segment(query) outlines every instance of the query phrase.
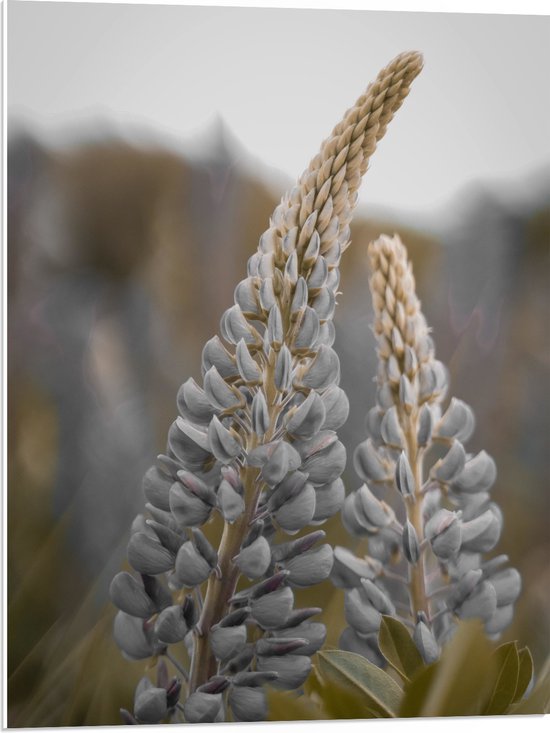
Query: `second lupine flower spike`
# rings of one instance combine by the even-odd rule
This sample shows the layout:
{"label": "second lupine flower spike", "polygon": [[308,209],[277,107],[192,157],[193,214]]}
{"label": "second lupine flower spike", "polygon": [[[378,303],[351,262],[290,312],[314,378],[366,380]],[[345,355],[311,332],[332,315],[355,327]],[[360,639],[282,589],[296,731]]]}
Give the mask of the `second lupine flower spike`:
{"label": "second lupine flower spike", "polygon": [[[293,190],[280,203],[247,266],[247,276],[236,286],[233,305],[221,316],[220,335],[208,340],[202,354],[203,384],[187,380],[178,393],[179,416],[169,430],[167,452],[146,475],[145,490],[154,525],[139,518],[129,545],[128,560],[141,579],[124,573],[113,581],[112,598],[120,609],[115,624],[115,638],[128,657],[138,659],[166,654],[183,676],[183,698],[177,707],[188,723],[226,720],[228,708],[236,721],[259,720],[266,716],[264,683],[291,690],[302,686],[311,668],[311,656],[324,641],[324,626],[309,620],[319,609],[294,610],[294,589],[318,583],[330,576],[333,561],[332,548],[320,543],[322,532],[290,544],[278,541],[277,531],[292,535],[310,524],[320,524],[339,510],[345,495],[340,477],[347,455],[335,432],[346,420],[350,404],[339,386],[340,363],[332,347],[334,336],[333,316],[339,279],[339,263],[350,237],[349,224],[363,173],[377,144],[421,68],[421,55],[409,52],[394,59],[334,130]],[[170,711],[163,692],[142,688],[134,710],[138,722],[160,722]],[[215,547],[199,529],[218,513],[223,521],[223,533]],[[168,648],[184,635],[179,663]]]}
{"label": "second lupine flower spike", "polygon": [[[335,583],[346,588],[346,616],[349,626],[342,635],[341,646],[383,664],[376,644],[381,612],[397,615],[411,628],[414,641],[427,664],[438,658],[441,645],[450,639],[457,619],[475,617],[482,618],[488,636],[498,636],[511,621],[514,604],[522,588],[518,571],[505,567],[506,555],[485,562],[482,555],[496,547],[502,527],[502,515],[488,493],[497,476],[494,460],[483,451],[472,456],[462,445],[471,437],[475,422],[472,409],[455,397],[443,408],[449,380],[445,366],[435,358],[434,345],[416,295],[414,279],[405,248],[398,237],[383,236],[369,246],[374,323],[379,361],[376,404],[367,415],[368,438],[354,451],[354,466],[363,486],[346,498],[342,512],[343,523],[352,535],[368,537],[368,555],[363,561],[339,548],[333,574]],[[382,611],[373,594],[364,592],[367,583],[396,602],[393,610]],[[395,509],[396,514],[381,500],[383,496]]]}

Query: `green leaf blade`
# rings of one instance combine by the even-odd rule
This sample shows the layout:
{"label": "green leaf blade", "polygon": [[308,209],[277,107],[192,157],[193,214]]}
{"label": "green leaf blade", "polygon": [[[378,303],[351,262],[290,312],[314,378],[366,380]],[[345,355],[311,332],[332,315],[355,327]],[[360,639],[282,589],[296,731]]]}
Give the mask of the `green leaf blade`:
{"label": "green leaf blade", "polygon": [[379,633],[379,644],[381,652],[387,661],[404,680],[409,681],[424,665],[422,658],[406,626],[394,617],[383,615]]}
{"label": "green leaf blade", "polygon": [[519,651],[519,666],[518,681],[516,691],[513,702],[515,703],[521,701],[530,683],[533,676],[534,668],[533,660],[529,649],[526,647]]}
{"label": "green leaf blade", "polygon": [[516,693],[519,675],[519,657],[516,642],[509,642],[498,647],[493,654],[498,670],[497,675],[489,701],[484,711],[484,715],[501,715],[505,713],[514,700]]}
{"label": "green leaf blade", "polygon": [[347,690],[361,693],[366,708],[381,717],[395,717],[398,713],[402,696],[402,690],[390,676],[361,656],[353,653],[341,651],[326,651],[318,653],[319,670],[323,678],[329,683],[335,684]]}

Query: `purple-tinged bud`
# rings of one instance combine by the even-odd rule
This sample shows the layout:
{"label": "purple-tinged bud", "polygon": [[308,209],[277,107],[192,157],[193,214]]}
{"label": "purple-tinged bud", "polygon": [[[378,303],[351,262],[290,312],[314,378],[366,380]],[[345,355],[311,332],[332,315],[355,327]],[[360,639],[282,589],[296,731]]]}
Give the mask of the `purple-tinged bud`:
{"label": "purple-tinged bud", "polygon": [[216,459],[225,465],[231,463],[242,451],[242,447],[237,435],[234,430],[228,430],[219,420],[215,415],[209,425],[208,436],[211,450]]}
{"label": "purple-tinged bud", "polygon": [[251,615],[260,626],[265,629],[274,629],[283,624],[288,617],[292,609],[294,599],[292,591],[288,585],[258,598],[254,598],[250,600]]}
{"label": "purple-tinged bud", "polygon": [[192,588],[202,584],[210,575],[213,568],[191,541],[184,543],[180,549],[176,558],[175,569],[175,573],[171,583],[177,587],[182,586]]}
{"label": "purple-tinged bud", "polygon": [[377,633],[381,622],[381,614],[369,601],[365,599],[364,595],[359,588],[353,588],[345,593],[344,605],[345,617],[349,625],[354,628],[357,632],[364,634]]}
{"label": "purple-tinged bud", "polygon": [[144,621],[128,614],[120,610],[115,617],[113,631],[114,639],[126,658],[133,660],[145,659],[153,655],[155,650],[144,632]]}
{"label": "purple-tinged bud", "polygon": [[167,694],[164,688],[151,687],[142,691],[136,698],[134,705],[134,716],[141,722],[149,724],[155,724],[160,722],[167,714]]}
{"label": "purple-tinged bud", "polygon": [[287,580],[291,586],[298,587],[306,587],[320,583],[329,578],[333,563],[333,553],[330,545],[326,544],[319,548],[307,551],[291,559],[285,563],[285,568],[291,572]]}

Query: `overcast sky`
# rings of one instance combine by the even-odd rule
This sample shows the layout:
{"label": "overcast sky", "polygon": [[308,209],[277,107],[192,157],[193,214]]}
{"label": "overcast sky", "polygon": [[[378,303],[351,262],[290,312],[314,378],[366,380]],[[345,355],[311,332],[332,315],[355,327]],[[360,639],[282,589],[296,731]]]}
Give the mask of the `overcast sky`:
{"label": "overcast sky", "polygon": [[56,143],[103,119],[119,131],[144,129],[173,146],[188,145],[220,115],[248,153],[295,180],[340,117],[393,55],[414,48],[423,52],[426,66],[382,143],[361,194],[361,201],[424,213],[444,203],[470,180],[519,179],[550,162],[550,17],[317,10],[14,2],[8,4],[8,100],[10,120],[24,120]]}

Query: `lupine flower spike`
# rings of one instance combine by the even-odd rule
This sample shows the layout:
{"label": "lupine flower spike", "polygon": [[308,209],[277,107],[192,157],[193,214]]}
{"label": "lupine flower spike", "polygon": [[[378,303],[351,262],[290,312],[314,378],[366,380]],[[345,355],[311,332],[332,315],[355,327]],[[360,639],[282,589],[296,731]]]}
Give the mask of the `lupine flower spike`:
{"label": "lupine flower spike", "polygon": [[512,619],[514,603],[522,589],[519,572],[506,566],[508,557],[501,555],[485,561],[483,555],[496,547],[502,528],[502,514],[488,493],[496,479],[496,463],[484,450],[472,455],[463,447],[474,431],[474,414],[469,406],[454,397],[445,405],[449,379],[445,366],[435,358],[434,346],[415,291],[415,284],[406,249],[398,237],[383,236],[369,245],[370,281],[374,312],[374,329],[379,357],[376,405],[366,414],[367,438],[354,452],[354,467],[363,485],[346,498],[342,512],[343,524],[353,536],[368,538],[368,556],[359,559],[344,548],[336,548],[333,578],[337,585],[345,588],[345,609],[348,625],[339,642],[343,649],[360,653],[376,663],[384,664],[376,642],[382,613],[396,616],[409,625],[415,642],[426,664],[439,658],[440,648],[452,635],[458,619],[481,618],[488,636],[497,637]]}
{"label": "lupine flower spike", "polygon": [[[189,378],[181,387],[177,400],[179,415],[169,430],[167,451],[144,478],[148,517],[136,518],[128,548],[128,561],[137,575],[122,572],[113,579],[111,597],[120,610],[115,620],[115,639],[129,660],[165,657],[175,665],[176,680],[155,685],[145,680],[137,688],[133,714],[125,710],[124,721],[151,723],[165,720],[197,722],[224,721],[230,709],[233,721],[261,720],[267,716],[265,683],[284,689],[300,688],[311,669],[311,655],[324,643],[325,627],[312,619],[320,608],[294,609],[294,591],[328,578],[334,557],[322,530],[281,542],[280,531],[292,536],[310,525],[319,525],[341,508],[345,491],[340,477],[347,455],[336,433],[348,415],[348,400],[339,386],[339,360],[332,348],[334,337],[333,317],[339,280],[338,262],[350,239],[349,225],[361,178],[378,143],[421,68],[421,55],[409,52],[396,58],[378,77],[334,130],[293,190],[282,199],[248,264],[247,276],[235,287],[234,304],[222,315],[220,333],[205,344],[202,357],[202,385]],[[224,520],[220,542],[212,544],[200,529],[217,513]],[[184,647],[190,664],[184,667]]]}

